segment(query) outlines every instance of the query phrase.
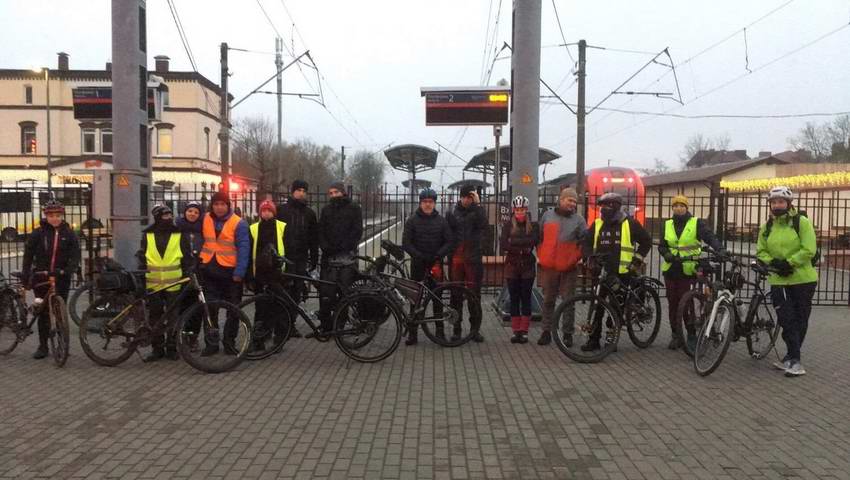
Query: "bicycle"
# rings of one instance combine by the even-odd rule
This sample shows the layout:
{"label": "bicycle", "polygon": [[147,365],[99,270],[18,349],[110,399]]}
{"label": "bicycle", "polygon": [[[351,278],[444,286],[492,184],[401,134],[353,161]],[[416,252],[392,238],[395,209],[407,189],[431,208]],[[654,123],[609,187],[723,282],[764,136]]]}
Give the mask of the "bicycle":
{"label": "bicycle", "polygon": [[[207,300],[196,273],[192,271],[188,276],[146,292],[145,287],[144,272],[132,272],[123,270],[118,272],[103,272],[98,278],[96,287],[101,296],[85,311],[80,323],[80,339],[83,350],[90,359],[99,365],[113,367],[129,359],[140,348],[150,346],[156,338],[167,334],[175,336],[177,350],[182,358],[192,367],[206,373],[221,373],[232,369],[239,365],[244,358],[251,342],[251,325],[248,319],[236,305],[222,300]],[[225,351],[223,355],[201,356],[198,342],[202,328],[205,343],[217,345],[223,339],[217,322],[222,310],[227,318],[224,329]],[[151,319],[148,306],[152,302],[165,303],[158,321]],[[159,294],[177,286],[181,287],[179,292],[170,299],[164,299]],[[181,314],[177,315],[187,299],[194,295],[198,300]],[[229,326],[234,329],[228,335]]]}
{"label": "bicycle", "polygon": [[295,316],[302,318],[312,331],[304,335],[305,339],[314,338],[321,343],[334,339],[337,346],[347,357],[362,363],[372,363],[385,359],[397,349],[401,339],[401,315],[396,306],[374,289],[366,286],[344,288],[338,283],[286,272],[282,268],[287,264],[293,264],[288,259],[274,255],[276,269],[279,273],[279,280],[300,280],[308,283],[318,289],[323,286],[333,286],[341,289],[343,294],[333,312],[331,331],[323,331],[315,312],[308,311],[291,297],[280,281],[267,284],[263,290],[239,304],[239,308],[247,315],[256,316],[258,303],[277,316],[269,322],[257,321],[253,332],[254,342],[248,358],[254,360],[266,358],[280,351],[288,339]]}
{"label": "bicycle", "polygon": [[[741,271],[744,265],[740,260],[733,258],[729,260],[732,266],[724,275],[722,287],[718,290],[711,305],[710,314],[699,330],[693,361],[695,371],[701,376],[708,376],[717,369],[725,356],[731,342],[745,336],[749,355],[757,360],[765,357],[774,346],[779,332],[779,324],[767,304],[767,297],[761,285],[773,270],[757,260],[751,263],[750,267],[756,274],[756,281],[747,280]],[[753,291],[746,314],[741,321],[740,307],[743,302],[736,295],[746,285],[752,286]]]}
{"label": "bicycle", "polygon": [[[677,307],[675,323],[679,326],[677,333],[683,346],[682,350],[690,357],[693,357],[696,344],[696,334],[711,312],[710,307],[717,291],[722,290],[723,283],[712,277],[718,272],[714,265],[721,266],[726,259],[706,246],[705,251],[710,255],[706,257],[693,256],[682,258],[682,261],[695,261],[695,282],[694,287],[683,295]],[[693,332],[693,338],[689,342],[690,334],[686,337],[684,332]]]}
{"label": "bicycle", "polygon": [[[388,240],[381,240],[380,244],[382,249],[387,253],[381,256],[386,258],[383,263],[383,273],[388,273],[394,276],[405,278],[409,278],[409,271],[407,267],[410,259],[406,259],[404,250],[399,246]],[[377,270],[376,261],[382,257],[361,256],[359,255],[354,257],[358,262],[358,270],[366,275],[370,275]]]}
{"label": "bicycle", "polygon": [[[56,275],[45,271],[33,272],[33,277],[46,277],[48,280],[33,285],[33,289],[49,286],[43,298],[35,298],[32,305],[27,308],[25,300],[25,288],[21,285],[11,285],[5,277],[0,277],[0,355],[6,355],[10,353],[32,333],[32,327],[46,307],[48,312],[50,326],[48,340],[49,349],[57,367],[63,367],[66,363],[69,355],[70,343],[70,334],[68,322],[68,312],[63,298],[56,293],[55,288]],[[12,276],[20,280],[22,276],[21,272],[12,272]],[[27,313],[32,314],[32,319],[27,323],[26,319]],[[8,334],[3,333],[8,330]]]}
{"label": "bicycle", "polygon": [[385,267],[391,261],[390,255],[399,260],[398,254],[403,252],[399,246],[388,240],[381,240],[381,247],[387,253],[375,259],[374,269],[365,274],[379,290],[385,293],[403,313],[404,329],[403,335],[407,336],[411,329],[421,327],[426,336],[433,342],[444,347],[456,347],[468,343],[480,329],[482,314],[479,297],[462,282],[438,282],[429,268],[423,281],[415,281],[405,277],[385,272]]}
{"label": "bicycle", "polygon": [[[95,266],[94,279],[89,279],[82,282],[74,289],[70,292],[67,303],[69,314],[74,323],[79,327],[82,316],[88,307],[83,305],[91,305],[97,300],[97,290],[95,287],[97,277],[104,272],[116,272],[120,271],[124,268],[112,259],[104,257],[95,258]],[[87,303],[85,304],[80,300],[87,299]]]}
{"label": "bicycle", "polygon": [[[567,357],[580,363],[597,363],[616,350],[623,324],[625,324],[629,336],[633,344],[639,348],[648,348],[654,341],[659,331],[661,319],[661,305],[657,288],[659,281],[639,274],[622,282],[619,276],[610,272],[605,260],[608,254],[595,254],[590,256],[591,261],[601,265],[595,285],[591,293],[580,293],[567,298],[556,309],[553,315],[556,320],[554,339],[557,346]],[[602,323],[604,319],[605,325],[604,344],[597,349],[585,351],[580,346],[587,344],[592,338],[602,340]]]}

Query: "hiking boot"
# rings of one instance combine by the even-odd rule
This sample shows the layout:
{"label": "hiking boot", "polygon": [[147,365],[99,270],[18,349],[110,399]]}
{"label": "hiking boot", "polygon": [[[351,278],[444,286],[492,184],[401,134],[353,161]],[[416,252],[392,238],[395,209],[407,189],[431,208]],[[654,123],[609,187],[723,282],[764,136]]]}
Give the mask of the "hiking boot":
{"label": "hiking boot", "polygon": [[807,374],[801,363],[798,361],[792,363],[790,367],[785,371],[785,377],[796,377],[801,376]]}
{"label": "hiking boot", "polygon": [[670,350],[677,350],[683,347],[683,343],[679,335],[674,333],[667,347]]}
{"label": "hiking boot", "polygon": [[585,344],[580,347],[581,351],[585,352],[589,352],[596,351],[600,350],[601,348],[599,340],[589,339]]}
{"label": "hiking boot", "polygon": [[46,358],[48,355],[48,347],[45,345],[40,345],[37,349],[32,356],[32,358],[38,360]]}
{"label": "hiking boot", "polygon": [[514,335],[511,337],[510,342],[514,344],[517,344],[521,343],[521,339],[522,337],[521,332],[514,332]]}
{"label": "hiking boot", "polygon": [[143,358],[143,362],[148,363],[154,362],[159,360],[165,357],[165,350],[161,347],[154,347],[150,353]]}
{"label": "hiking boot", "polygon": [[219,346],[216,344],[207,344],[201,353],[200,357],[205,357],[212,356],[218,353],[219,351]]}
{"label": "hiking boot", "polygon": [[524,344],[528,343],[528,341],[527,332],[519,332],[520,336],[519,337],[519,342],[517,343]]}
{"label": "hiking boot", "polygon": [[551,333],[548,331],[543,331],[541,334],[540,338],[538,339],[537,344],[542,346],[549,345],[551,342]]}

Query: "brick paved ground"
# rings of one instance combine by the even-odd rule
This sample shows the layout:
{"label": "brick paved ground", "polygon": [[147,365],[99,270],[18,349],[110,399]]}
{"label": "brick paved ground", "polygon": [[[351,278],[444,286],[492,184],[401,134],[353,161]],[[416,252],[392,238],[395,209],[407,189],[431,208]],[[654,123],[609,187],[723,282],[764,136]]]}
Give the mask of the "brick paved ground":
{"label": "brick paved ground", "polygon": [[446,350],[426,342],[414,348],[401,346],[394,356],[377,365],[348,364],[334,344],[294,339],[282,355],[217,376],[199,374],[180,361],[143,365],[137,357],[113,369],[94,366],[75,343],[68,367],[58,371],[47,361],[33,362],[34,339],[0,362],[0,478],[464,478],[725,479],[850,478],[850,353],[847,348],[850,331],[846,308],[817,308],[803,357],[810,375],[792,380],[746,357],[743,343],[733,345],[721,369],[708,379],[697,378],[684,354],[663,349],[669,337],[665,328],[653,348],[642,352],[626,344],[603,364],[585,366],[571,363],[554,347],[508,344],[509,331],[491,316],[486,324],[487,343]]}

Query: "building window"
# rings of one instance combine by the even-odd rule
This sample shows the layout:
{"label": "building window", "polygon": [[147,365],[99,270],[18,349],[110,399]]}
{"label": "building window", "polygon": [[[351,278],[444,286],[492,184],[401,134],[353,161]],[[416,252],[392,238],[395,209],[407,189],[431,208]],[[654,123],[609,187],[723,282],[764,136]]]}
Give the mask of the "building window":
{"label": "building window", "polygon": [[171,128],[159,128],[157,131],[157,155],[172,155],[173,148],[172,141],[173,137],[173,133]]}
{"label": "building window", "polygon": [[101,153],[111,155],[113,151],[112,148],[112,132],[111,128],[106,128],[101,130]]}
{"label": "building window", "polygon": [[161,93],[162,105],[163,107],[167,107],[170,106],[170,98],[168,89],[164,89]]}
{"label": "building window", "polygon": [[21,132],[21,154],[36,154],[37,152],[36,122],[20,122]]}
{"label": "building window", "polygon": [[82,131],[82,154],[97,154],[97,130],[93,128],[83,128]]}
{"label": "building window", "polygon": [[204,158],[208,160],[209,160],[210,156],[210,129],[207,127],[204,128],[205,140],[205,154]]}
{"label": "building window", "polygon": [[30,105],[33,103],[33,89],[31,85],[25,85],[25,104]]}

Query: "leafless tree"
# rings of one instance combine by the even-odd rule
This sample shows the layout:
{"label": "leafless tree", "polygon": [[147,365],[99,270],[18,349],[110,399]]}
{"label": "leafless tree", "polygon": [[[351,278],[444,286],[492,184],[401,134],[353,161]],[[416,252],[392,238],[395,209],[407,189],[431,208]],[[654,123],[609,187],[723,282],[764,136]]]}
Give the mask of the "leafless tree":
{"label": "leafless tree", "polygon": [[654,167],[650,168],[641,168],[637,170],[644,175],[657,175],[671,172],[672,169],[665,161],[655,157],[654,162]]}
{"label": "leafless tree", "polygon": [[815,162],[822,162],[829,161],[831,154],[831,136],[827,124],[819,125],[812,122],[807,122],[797,135],[789,139],[789,143],[797,150],[806,150],[811,152]]}
{"label": "leafless tree", "polygon": [[724,134],[709,138],[700,133],[691,136],[686,143],[684,148],[680,155],[680,161],[683,169],[688,168],[687,164],[698,152],[712,149],[717,150],[729,150],[731,143],[731,139],[728,134]]}

